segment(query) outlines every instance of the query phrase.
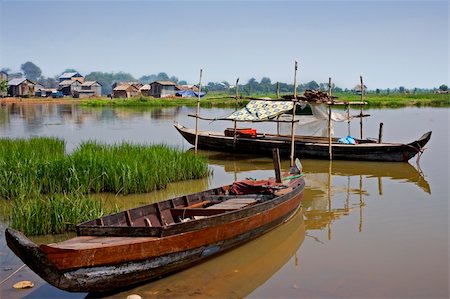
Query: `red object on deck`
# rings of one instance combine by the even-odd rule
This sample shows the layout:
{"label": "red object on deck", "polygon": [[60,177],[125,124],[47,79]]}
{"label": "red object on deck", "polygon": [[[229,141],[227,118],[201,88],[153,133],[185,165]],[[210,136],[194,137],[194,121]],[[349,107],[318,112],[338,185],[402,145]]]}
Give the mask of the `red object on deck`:
{"label": "red object on deck", "polygon": [[[257,134],[256,129],[248,128],[243,128],[239,129],[236,129],[236,135],[237,137],[248,138],[256,138],[257,136]],[[232,128],[226,128],[224,134],[228,137],[233,137],[234,135],[234,129]]]}

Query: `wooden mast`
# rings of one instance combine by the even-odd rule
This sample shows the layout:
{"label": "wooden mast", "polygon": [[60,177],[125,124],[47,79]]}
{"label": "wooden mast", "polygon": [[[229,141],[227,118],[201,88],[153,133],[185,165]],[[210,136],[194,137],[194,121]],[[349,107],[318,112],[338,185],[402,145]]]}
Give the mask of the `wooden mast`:
{"label": "wooden mast", "polygon": [[201,88],[202,76],[202,69],[200,69],[200,76],[199,85],[198,96],[196,114],[196,120],[195,139],[195,154],[197,154],[198,144],[198,123],[199,119],[200,101]]}
{"label": "wooden mast", "polygon": [[[238,121],[234,120],[234,126],[233,143],[233,148],[235,151],[236,146],[237,132],[237,122]],[[238,86],[239,78],[237,78],[236,83],[235,103],[235,111],[237,111],[237,106],[239,94],[238,90]]]}
{"label": "wooden mast", "polygon": [[[360,109],[360,139],[363,139],[363,112],[362,108],[363,106],[361,104]],[[360,76],[361,92],[361,102],[363,102],[364,92],[364,87],[363,80],[362,76]]]}
{"label": "wooden mast", "polygon": [[295,146],[295,119],[295,113],[297,101],[297,74],[297,69],[298,69],[297,65],[297,61],[295,61],[294,80],[294,95],[293,104],[294,102],[292,115],[291,132],[291,149],[290,162],[290,166],[294,166]]}
{"label": "wooden mast", "polygon": [[[331,106],[329,103],[328,108],[328,125],[329,151],[329,159],[332,160],[332,146],[331,127]],[[331,77],[329,77],[328,90],[328,96],[330,101],[332,102],[332,94],[331,81]]]}

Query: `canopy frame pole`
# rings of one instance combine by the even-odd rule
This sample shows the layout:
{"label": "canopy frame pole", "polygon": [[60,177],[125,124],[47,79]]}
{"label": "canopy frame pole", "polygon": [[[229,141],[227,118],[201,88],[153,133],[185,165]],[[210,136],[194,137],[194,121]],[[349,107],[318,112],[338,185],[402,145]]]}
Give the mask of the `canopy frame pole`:
{"label": "canopy frame pole", "polygon": [[[328,136],[329,146],[328,150],[329,154],[329,160],[332,160],[332,146],[331,127],[331,117],[332,113],[331,109],[331,105],[329,103],[328,108]],[[328,88],[328,96],[330,101],[332,102],[332,98],[331,77],[329,77]]]}
{"label": "canopy frame pole", "polygon": [[202,69],[200,69],[199,89],[198,96],[196,114],[196,119],[195,138],[195,151],[194,149],[195,154],[197,154],[198,146],[198,126],[199,118],[200,102],[200,98],[202,82]]}
{"label": "canopy frame pole", "polygon": [[291,132],[291,149],[290,162],[290,166],[294,166],[295,146],[295,116],[297,101],[297,73],[298,65],[297,61],[295,61],[294,80],[294,102],[292,115]]}
{"label": "canopy frame pole", "polygon": [[[363,107],[361,104],[360,109],[360,139],[363,139]],[[361,102],[363,102],[364,93],[364,89],[363,78],[364,77],[360,76],[361,92]]]}
{"label": "canopy frame pole", "polygon": [[[233,133],[234,131],[233,138],[233,150],[237,149],[236,148],[237,136],[237,122],[238,121],[234,120],[234,128]],[[236,82],[236,86],[235,103],[235,111],[237,111],[237,106],[239,94],[238,87],[239,87],[238,82],[239,82],[239,78],[237,78]]]}

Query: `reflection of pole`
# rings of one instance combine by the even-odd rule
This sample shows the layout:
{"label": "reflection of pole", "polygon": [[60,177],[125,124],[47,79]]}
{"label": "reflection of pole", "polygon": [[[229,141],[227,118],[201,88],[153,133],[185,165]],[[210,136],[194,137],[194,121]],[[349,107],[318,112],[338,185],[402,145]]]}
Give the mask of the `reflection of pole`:
{"label": "reflection of pole", "polygon": [[379,178],[378,176],[378,187],[379,195],[383,195],[382,179],[381,175]]}
{"label": "reflection of pole", "polygon": [[[328,182],[327,186],[328,188],[327,192],[328,194],[328,211],[331,215],[331,182],[332,178],[331,174],[332,168],[332,161],[329,162],[328,178]],[[331,220],[328,224],[328,240],[331,240]]]}
{"label": "reflection of pole", "polygon": [[362,187],[363,189],[362,184],[362,175],[360,175],[360,188],[359,192],[360,196],[360,219],[359,228],[359,232],[362,232],[362,212],[363,206]]}
{"label": "reflection of pole", "polygon": [[198,124],[199,116],[200,102],[201,86],[202,74],[202,70],[201,68],[200,73],[199,87],[197,104],[196,117],[196,121],[195,138],[195,154],[197,153],[198,145]]}
{"label": "reflection of pole", "polygon": [[295,146],[295,131],[294,127],[295,123],[295,113],[297,101],[297,61],[295,61],[294,81],[294,97],[293,101],[294,101],[292,116],[291,131],[291,147],[290,166],[294,166]]}

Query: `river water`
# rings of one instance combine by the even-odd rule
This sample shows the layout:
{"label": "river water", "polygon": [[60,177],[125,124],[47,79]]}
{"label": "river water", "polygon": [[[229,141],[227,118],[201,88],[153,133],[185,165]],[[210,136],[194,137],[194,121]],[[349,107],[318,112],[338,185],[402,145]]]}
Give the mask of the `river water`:
{"label": "river water", "polygon": [[[341,161],[302,160],[306,176],[307,185],[301,211],[290,222],[251,242],[182,272],[119,293],[109,294],[109,298],[125,298],[130,294],[138,294],[144,297],[175,298],[183,297],[202,298],[449,298],[449,129],[450,109],[445,108],[366,109],[371,116],[364,120],[364,137],[378,137],[379,122],[384,122],[384,141],[408,142],[418,138],[427,131],[434,131],[418,166],[415,157],[407,163],[384,163]],[[108,143],[127,141],[144,144],[165,143],[188,151],[191,147],[172,127],[174,120],[190,127],[195,127],[195,120],[186,116],[195,113],[194,109],[185,107],[160,109],[138,108],[82,108],[77,105],[15,105],[0,106],[0,137],[56,136],[65,139],[68,153],[85,140],[96,140]],[[236,179],[273,177],[271,158],[248,155],[233,155],[214,152],[201,151],[207,158],[214,175],[204,179],[173,184],[164,190],[148,194],[126,196],[102,195],[106,201],[126,208],[227,184]],[[0,298],[84,298],[89,295],[61,291],[44,282],[26,267],[0,285]],[[4,238],[5,223],[0,223],[0,282],[10,275],[23,264],[6,246]],[[202,109],[201,115],[207,117],[221,117],[231,113],[231,109]],[[200,121],[200,129],[223,130],[230,123]],[[32,280],[36,287],[26,290],[14,290],[11,285],[21,280]],[[68,236],[46,236],[32,239],[38,242],[50,242]],[[336,136],[347,136],[347,124],[336,125]],[[260,131],[277,131],[273,124],[260,124],[255,127]],[[359,121],[351,125],[352,136],[359,137]],[[285,169],[289,161],[281,161]]]}

